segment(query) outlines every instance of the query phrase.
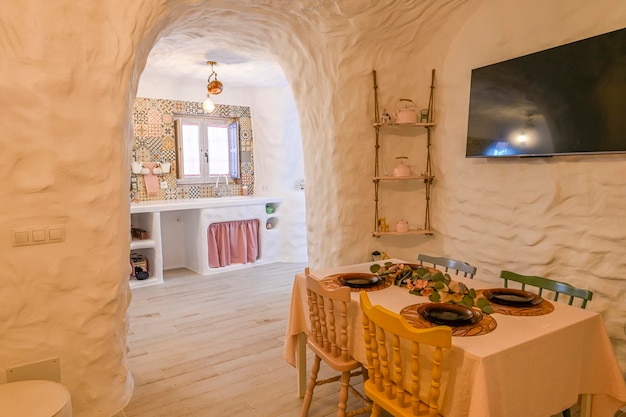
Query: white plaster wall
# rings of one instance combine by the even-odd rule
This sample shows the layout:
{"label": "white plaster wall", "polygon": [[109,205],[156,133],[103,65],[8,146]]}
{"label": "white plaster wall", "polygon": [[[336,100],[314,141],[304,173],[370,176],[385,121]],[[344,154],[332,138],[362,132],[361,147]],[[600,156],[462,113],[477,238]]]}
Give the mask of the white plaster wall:
{"label": "white plaster wall", "polygon": [[[0,92],[3,162],[0,166],[0,184],[5,197],[0,214],[0,298],[0,368],[53,356],[61,357],[63,380],[72,393],[76,416],[110,416],[121,408],[130,395],[132,382],[126,362],[126,307],[130,299],[127,281],[128,231],[128,178],[131,108],[140,74],[152,44],[161,31],[195,25],[215,31],[216,43],[236,42],[271,53],[284,70],[297,104],[303,143],[309,264],[314,268],[364,260],[373,247],[387,249],[392,256],[411,257],[423,250],[462,258],[478,266],[481,278],[495,280],[501,268],[558,277],[596,292],[589,308],[602,312],[623,369],[626,361],[623,332],[626,265],[623,247],[626,168],[623,156],[572,157],[547,160],[494,161],[468,160],[463,157],[470,68],[617,28],[626,21],[626,4],[617,0],[556,0],[464,1],[460,0],[384,1],[375,0],[330,2],[327,9],[307,1],[231,1],[221,0],[156,2],[136,0],[104,0],[96,2],[25,0],[3,3],[0,13],[0,52]],[[434,157],[437,181],[433,191],[433,238],[375,240],[371,236],[373,216],[372,172],[373,154],[371,68],[379,70],[382,100],[392,103],[409,92],[417,98],[426,95],[429,73],[433,67],[438,69],[437,98],[439,112]],[[65,223],[68,240],[61,244],[11,248],[10,228]]]}
{"label": "white plaster wall", "polygon": [[626,200],[626,157],[622,155],[574,156],[535,159],[489,160],[464,158],[468,111],[470,71],[474,68],[622,28],[626,22],[626,3],[619,1],[586,2],[582,1],[548,2],[534,0],[530,1],[497,2],[483,1],[476,5],[473,13],[461,26],[452,22],[441,32],[450,34],[448,44],[439,44],[433,54],[440,62],[440,124],[436,127],[439,140],[435,149],[435,164],[438,180],[435,187],[433,221],[438,231],[433,249],[465,260],[477,266],[480,278],[497,282],[501,269],[548,277],[592,290],[594,297],[588,308],[601,312],[622,367],[626,374],[626,339],[624,327],[626,320],[626,261],[624,257],[624,243],[626,239],[626,219],[623,214]]}

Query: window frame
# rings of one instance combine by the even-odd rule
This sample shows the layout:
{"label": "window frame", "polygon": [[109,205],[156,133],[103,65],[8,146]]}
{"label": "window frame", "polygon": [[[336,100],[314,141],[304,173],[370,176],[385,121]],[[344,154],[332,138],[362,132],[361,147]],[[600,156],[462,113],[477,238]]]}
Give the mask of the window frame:
{"label": "window frame", "polygon": [[[212,116],[204,116],[180,115],[174,115],[176,150],[177,172],[177,184],[182,185],[191,185],[214,184],[218,177],[222,177],[225,174],[215,175],[209,175],[209,159],[208,155],[209,149],[207,130],[211,126],[215,127],[226,128],[228,137],[228,154],[227,158],[229,167],[229,178],[235,182],[240,178],[240,157],[239,118],[231,118]],[[199,138],[199,148],[195,151],[198,152],[200,164],[200,177],[184,177],[184,156],[183,125],[194,125],[198,126]]]}

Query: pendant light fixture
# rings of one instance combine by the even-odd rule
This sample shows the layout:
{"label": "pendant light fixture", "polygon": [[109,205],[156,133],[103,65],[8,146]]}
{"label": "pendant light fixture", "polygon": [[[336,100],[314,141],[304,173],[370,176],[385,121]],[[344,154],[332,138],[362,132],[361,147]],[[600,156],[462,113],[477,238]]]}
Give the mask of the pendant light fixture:
{"label": "pendant light fixture", "polygon": [[210,113],[214,112],[216,108],[215,103],[211,100],[210,96],[211,94],[216,95],[221,93],[223,89],[223,85],[217,78],[217,74],[212,67],[217,63],[213,61],[208,61],[206,65],[211,65],[211,73],[208,78],[207,90],[207,94],[206,99],[203,103],[203,108],[206,112]]}

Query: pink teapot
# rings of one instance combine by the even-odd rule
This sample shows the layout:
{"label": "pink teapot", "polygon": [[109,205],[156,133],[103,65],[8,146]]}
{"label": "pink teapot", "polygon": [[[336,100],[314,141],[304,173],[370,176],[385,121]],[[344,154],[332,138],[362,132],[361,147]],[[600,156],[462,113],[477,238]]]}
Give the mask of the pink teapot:
{"label": "pink teapot", "polygon": [[404,163],[407,162],[408,164],[408,158],[404,156],[400,156],[395,158],[400,162],[394,167],[392,174],[395,177],[407,177],[413,175],[413,171],[411,167],[407,164]]}
{"label": "pink teapot", "polygon": [[394,119],[396,124],[414,124],[418,122],[417,108],[413,101],[405,98],[400,98],[397,103],[394,114]]}
{"label": "pink teapot", "polygon": [[409,231],[409,225],[407,221],[400,219],[402,220],[398,220],[395,226],[395,228],[396,232],[403,233],[405,233]]}

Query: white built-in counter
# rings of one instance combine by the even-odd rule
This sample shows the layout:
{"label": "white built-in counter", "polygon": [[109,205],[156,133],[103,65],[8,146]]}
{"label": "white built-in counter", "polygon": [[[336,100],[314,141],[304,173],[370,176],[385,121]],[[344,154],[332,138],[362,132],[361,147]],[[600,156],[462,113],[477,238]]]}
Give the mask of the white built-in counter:
{"label": "white built-in counter", "polygon": [[[280,204],[283,198],[275,197],[232,197],[154,201],[131,203],[131,226],[146,230],[148,239],[131,241],[131,253],[138,253],[147,258],[151,277],[144,280],[130,279],[131,288],[163,283],[163,270],[177,268],[187,268],[202,275],[206,275],[271,262],[277,262],[280,241],[279,230]],[[208,227],[213,223],[244,220],[259,219],[259,257],[255,263],[243,264],[235,264],[218,268],[210,268],[208,260],[208,242],[207,235]]]}

